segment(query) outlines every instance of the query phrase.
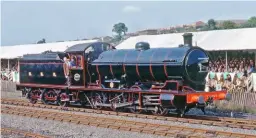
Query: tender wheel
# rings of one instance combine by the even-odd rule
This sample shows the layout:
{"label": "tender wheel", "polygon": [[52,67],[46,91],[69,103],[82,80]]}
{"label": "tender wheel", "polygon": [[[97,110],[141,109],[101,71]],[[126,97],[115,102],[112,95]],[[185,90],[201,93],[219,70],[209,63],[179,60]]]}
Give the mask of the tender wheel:
{"label": "tender wheel", "polygon": [[37,103],[37,99],[29,99],[29,102],[33,104],[36,104]]}
{"label": "tender wheel", "polygon": [[30,91],[28,94],[28,98],[30,103],[34,104],[37,103],[38,99],[40,96],[41,92],[38,90],[32,90],[34,91]]}
{"label": "tender wheel", "polygon": [[151,111],[152,113],[152,114],[157,115],[164,116],[162,115],[167,115],[168,113],[168,109],[166,108],[164,108],[160,106],[155,106],[155,110]]}
{"label": "tender wheel", "polygon": [[50,104],[55,102],[57,98],[57,93],[53,92],[55,91],[49,90],[51,91],[44,91],[42,94],[42,102],[45,104]]}
{"label": "tender wheel", "polygon": [[68,96],[65,92],[61,93],[57,98],[57,102],[59,106],[67,107],[69,105]]}

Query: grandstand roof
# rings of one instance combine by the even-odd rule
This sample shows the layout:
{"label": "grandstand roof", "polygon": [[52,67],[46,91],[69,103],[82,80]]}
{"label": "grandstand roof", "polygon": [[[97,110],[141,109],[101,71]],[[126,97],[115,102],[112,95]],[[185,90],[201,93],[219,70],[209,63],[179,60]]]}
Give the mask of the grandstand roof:
{"label": "grandstand roof", "polygon": [[[193,33],[193,43],[195,46],[195,43],[200,47],[204,49],[209,51],[214,50],[256,50],[256,41],[255,37],[256,33],[256,28],[244,28],[246,29],[242,29],[220,30],[211,31],[195,32],[190,32]],[[137,42],[141,42],[142,41],[150,43],[150,47],[152,48],[167,47],[176,47],[180,44],[183,44],[183,36],[182,38],[183,33],[173,33],[173,34],[151,35],[143,35],[139,36],[131,37],[115,47],[118,49],[134,49]]]}
{"label": "grandstand roof", "polygon": [[52,43],[34,44],[24,45],[6,46],[1,46],[0,51],[0,58],[3,58],[8,59],[20,57],[26,54],[33,54],[42,53],[42,52],[50,50],[55,52],[60,51],[58,52],[63,52],[69,47],[77,44],[81,44],[88,43],[96,42],[99,40],[85,40],[81,41],[72,41],[60,42]]}

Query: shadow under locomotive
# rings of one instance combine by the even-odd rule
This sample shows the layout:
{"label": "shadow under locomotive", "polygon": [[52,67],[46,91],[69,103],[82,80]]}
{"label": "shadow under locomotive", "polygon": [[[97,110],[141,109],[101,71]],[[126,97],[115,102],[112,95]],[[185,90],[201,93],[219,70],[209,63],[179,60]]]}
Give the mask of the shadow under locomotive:
{"label": "shadow under locomotive", "polygon": [[[34,104],[38,100],[42,100],[45,104],[56,103],[62,106],[67,106],[70,104],[80,104],[83,106],[88,106],[92,108],[99,109],[106,107],[116,110],[128,109],[134,113],[139,113],[143,111],[148,111],[158,115],[164,115],[168,113],[168,109],[176,109],[177,113],[182,116],[192,108],[200,108],[203,112],[206,105],[216,100],[230,100],[230,95],[224,90],[220,91],[206,92],[203,91],[205,84],[205,78],[208,72],[207,69],[209,61],[209,56],[204,50],[196,46],[192,46],[192,33],[183,34],[184,40],[184,44],[177,47],[167,48],[150,48],[149,44],[145,42],[140,42],[136,44],[135,49],[127,49],[118,50],[107,43],[101,42],[78,44],[68,48],[65,52],[47,52],[40,54],[33,54],[25,55],[19,60],[20,84],[17,84],[17,89],[27,94],[28,99]],[[65,68],[63,60],[64,57],[68,57],[73,65],[68,69],[71,85],[66,85],[66,77],[63,70]]]}

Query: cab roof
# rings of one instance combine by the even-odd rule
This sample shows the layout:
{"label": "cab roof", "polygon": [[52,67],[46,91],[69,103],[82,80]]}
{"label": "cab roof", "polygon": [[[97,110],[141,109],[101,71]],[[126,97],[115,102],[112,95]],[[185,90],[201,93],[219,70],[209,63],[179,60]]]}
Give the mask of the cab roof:
{"label": "cab roof", "polygon": [[109,43],[103,42],[90,42],[92,43],[87,43],[77,44],[72,46],[65,50],[66,53],[83,53],[87,48],[91,46],[95,46],[105,44],[111,45]]}

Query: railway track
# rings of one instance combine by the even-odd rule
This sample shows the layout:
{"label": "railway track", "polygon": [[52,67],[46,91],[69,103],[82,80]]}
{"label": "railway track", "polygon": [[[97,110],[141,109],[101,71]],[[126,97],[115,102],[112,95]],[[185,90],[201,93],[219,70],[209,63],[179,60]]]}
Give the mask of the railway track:
{"label": "railway track", "polygon": [[12,128],[1,128],[1,135],[6,134],[11,134],[20,135],[26,138],[51,138],[48,136],[41,135],[39,134],[33,133],[26,131],[16,129]]}
{"label": "railway track", "polygon": [[1,99],[1,104],[14,105],[41,108],[52,109],[65,110],[79,112],[93,113],[100,114],[113,115],[130,117],[134,117],[147,119],[151,119],[162,120],[180,122],[184,123],[199,124],[215,126],[224,127],[237,128],[253,130],[256,130],[256,120],[243,119],[237,118],[220,117],[212,116],[198,116],[192,115],[184,116],[187,118],[180,118],[168,116],[160,116],[141,114],[135,114],[131,113],[119,112],[100,110],[82,108],[70,107],[63,109],[62,107],[53,105],[37,104],[33,104],[29,103],[25,100],[19,99]]}
{"label": "railway track", "polygon": [[137,132],[142,133],[171,137],[188,138],[198,138],[198,137],[202,138],[219,137],[226,138],[231,137],[256,138],[256,135],[252,135],[236,133],[220,131],[215,131],[204,129],[193,128],[182,126],[166,125],[162,125],[135,121],[131,121],[104,117],[96,117],[85,115],[80,115],[76,114],[66,113],[55,111],[48,111],[42,110],[35,108],[30,108],[18,107],[6,105],[1,105],[1,113],[7,114],[11,114],[16,115],[29,117],[36,118],[66,122],[97,127],[107,128],[125,131]]}

